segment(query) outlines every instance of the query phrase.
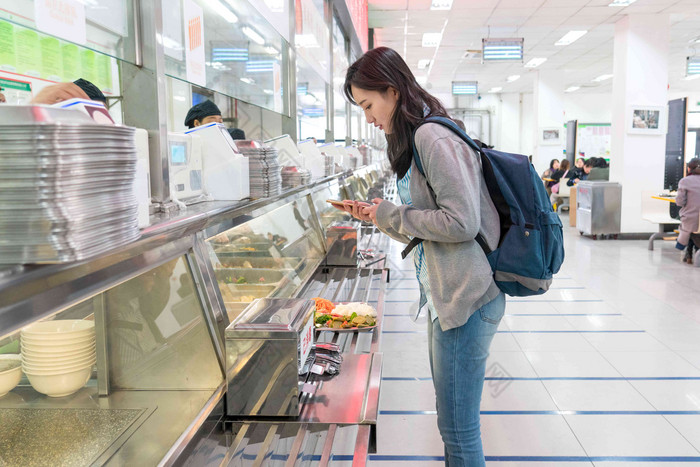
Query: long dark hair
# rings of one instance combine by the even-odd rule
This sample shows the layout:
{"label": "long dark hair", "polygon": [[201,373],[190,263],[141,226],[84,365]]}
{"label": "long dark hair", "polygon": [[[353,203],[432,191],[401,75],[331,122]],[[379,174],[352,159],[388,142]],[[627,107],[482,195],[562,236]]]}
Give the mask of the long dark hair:
{"label": "long dark hair", "polygon": [[690,175],[700,175],[700,158],[695,157],[688,161],[687,166]]}
{"label": "long dark hair", "polygon": [[413,132],[421,120],[428,116],[449,116],[442,104],[419,85],[406,63],[395,50],[385,47],[378,47],[367,52],[348,68],[343,88],[345,96],[352,104],[357,105],[352,93],[351,86],[370,91],[378,91],[384,94],[391,87],[398,91],[398,100],[391,118],[392,133],[386,135],[389,159],[393,170],[401,179],[410,168],[412,159],[412,144]]}

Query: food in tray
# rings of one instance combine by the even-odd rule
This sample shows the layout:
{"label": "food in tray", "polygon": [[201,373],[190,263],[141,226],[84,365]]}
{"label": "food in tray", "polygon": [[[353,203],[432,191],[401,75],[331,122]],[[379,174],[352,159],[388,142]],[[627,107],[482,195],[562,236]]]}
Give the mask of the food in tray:
{"label": "food in tray", "polygon": [[318,297],[313,299],[316,303],[315,324],[316,328],[345,329],[361,329],[376,326],[377,318],[376,310],[371,306],[366,303],[356,302],[336,305],[331,301]]}

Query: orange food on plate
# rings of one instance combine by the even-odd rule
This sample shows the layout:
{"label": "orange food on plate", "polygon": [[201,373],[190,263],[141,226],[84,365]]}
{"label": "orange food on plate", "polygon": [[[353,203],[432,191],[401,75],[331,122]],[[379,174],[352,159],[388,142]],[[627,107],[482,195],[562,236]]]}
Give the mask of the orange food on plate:
{"label": "orange food on plate", "polygon": [[316,309],[317,313],[324,314],[330,314],[335,308],[335,304],[329,300],[318,297],[313,298],[316,304]]}

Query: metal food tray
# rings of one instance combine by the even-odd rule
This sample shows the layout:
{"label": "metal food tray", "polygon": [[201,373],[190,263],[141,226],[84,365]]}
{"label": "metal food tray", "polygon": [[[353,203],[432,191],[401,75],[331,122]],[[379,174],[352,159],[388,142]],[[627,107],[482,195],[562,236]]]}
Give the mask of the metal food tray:
{"label": "metal food tray", "polygon": [[291,269],[296,270],[303,263],[304,259],[296,257],[284,257],[280,258],[264,257],[246,257],[223,255],[216,253],[222,265],[227,268],[234,268],[251,269],[243,266],[247,261],[252,267],[252,269],[267,269],[278,270]]}
{"label": "metal food tray", "polygon": [[[218,281],[224,281],[228,275],[235,281],[231,282],[224,282],[225,284],[242,285],[269,285],[278,286],[284,280],[289,278],[289,274],[294,270],[288,269],[279,269],[275,270],[267,269],[243,268],[223,268],[214,270]],[[244,277],[247,282],[243,284],[236,284],[235,280],[240,277]],[[264,278],[264,282],[259,282],[259,278]]]}

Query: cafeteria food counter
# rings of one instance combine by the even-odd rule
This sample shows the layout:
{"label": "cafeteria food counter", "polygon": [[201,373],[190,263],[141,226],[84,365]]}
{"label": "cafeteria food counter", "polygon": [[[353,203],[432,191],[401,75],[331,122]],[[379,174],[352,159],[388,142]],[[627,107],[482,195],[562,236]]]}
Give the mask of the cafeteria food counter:
{"label": "cafeteria food counter", "polygon": [[[325,452],[354,455],[342,441],[352,438],[352,449],[358,442],[357,463],[362,466],[373,435],[381,371],[381,354],[376,353],[380,331],[326,335],[320,340],[337,342],[346,356],[337,381],[310,378],[308,385],[317,387],[314,397],[306,394],[300,418],[268,421],[229,420],[224,428],[226,389],[225,329],[255,297],[314,297],[369,301],[381,312],[387,271],[380,269],[330,269],[322,265],[326,252],[324,226],[343,215],[324,203],[327,198],[340,199],[349,184],[378,188],[383,168],[374,166],[327,178],[312,185],[291,190],[275,198],[247,203],[210,202],[188,207],[185,211],[155,216],[138,241],[83,262],[38,266],[17,266],[0,271],[0,354],[21,354],[20,331],[38,321],[75,319],[94,321],[95,361],[87,385],[62,398],[38,393],[26,376],[0,400],[0,418],[5,422],[0,440],[0,464],[52,459],[61,464],[165,464],[222,465],[236,456],[243,442],[247,446],[239,458],[248,460],[251,451],[280,446],[277,434],[294,432],[289,451],[317,457],[313,447],[324,437],[318,456]],[[360,385],[355,390],[361,397],[355,411],[337,411],[332,404],[314,404],[315,400],[346,400],[349,379]],[[35,438],[57,431],[54,442],[25,439],[27,421],[31,421]],[[260,445],[255,441],[261,432],[266,432]]]}

